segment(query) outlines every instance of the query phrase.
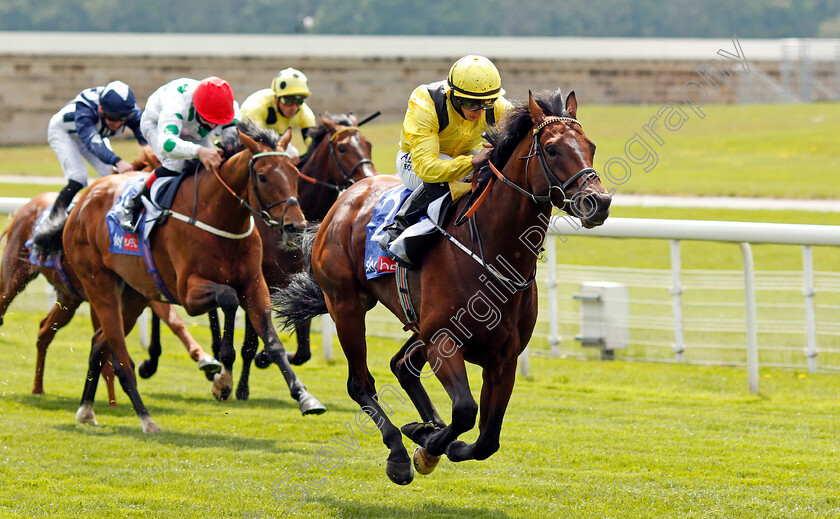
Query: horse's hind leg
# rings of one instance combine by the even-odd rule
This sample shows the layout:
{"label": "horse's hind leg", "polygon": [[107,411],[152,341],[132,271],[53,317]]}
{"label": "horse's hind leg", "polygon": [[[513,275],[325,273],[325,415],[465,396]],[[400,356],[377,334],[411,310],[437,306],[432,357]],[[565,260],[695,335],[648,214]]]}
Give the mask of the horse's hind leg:
{"label": "horse's hind leg", "polygon": [[68,297],[59,292],[57,301],[47,316],[41,321],[38,336],[36,343],[37,351],[35,377],[32,392],[34,394],[41,394],[44,392],[43,385],[43,376],[47,351],[58,330],[67,325],[74,315],[76,310],[81,303],[80,299],[73,297]]}
{"label": "horse's hind leg", "polygon": [[207,379],[212,381],[217,373],[221,373],[222,365],[215,358],[207,353],[189,332],[186,325],[176,311],[174,306],[170,304],[157,301],[153,301],[149,304],[158,320],[158,337],[159,335],[159,323],[161,319],[180,340],[186,349],[189,355],[194,361],[198,362],[198,368],[204,372]]}
{"label": "horse's hind leg", "polygon": [[303,321],[295,326],[295,331],[298,347],[296,352],[290,356],[290,363],[293,365],[301,365],[307,362],[311,358],[310,339],[311,319]]}
{"label": "horse's hind leg", "polygon": [[138,371],[140,377],[145,379],[149,378],[157,372],[159,358],[162,353],[160,338],[160,319],[157,315],[153,313],[151,325],[150,341],[148,350],[149,358],[141,362]]}
{"label": "horse's hind leg", "polygon": [[516,358],[495,370],[483,370],[483,382],[480,401],[481,401],[479,427],[480,433],[475,443],[467,444],[462,441],[454,441],[446,447],[446,455],[452,461],[461,461],[473,459],[482,460],[487,458],[499,449],[499,441],[503,419],[515,383],[517,362]]}
{"label": "horse's hind leg", "polygon": [[241,350],[242,364],[241,374],[236,393],[237,399],[246,400],[249,398],[249,378],[251,365],[257,351],[259,342],[259,338],[249,318],[246,315],[245,324],[245,336]]}
{"label": "horse's hind leg", "polygon": [[[356,298],[331,298],[326,296],[327,304],[336,325],[336,332],[340,343],[348,362],[348,374],[347,389],[350,396],[370,417],[379,428],[383,438],[383,442],[390,451],[386,466],[386,473],[393,482],[402,485],[410,484],[414,477],[411,461],[403,444],[401,432],[390,420],[380,405],[374,379],[369,371],[366,358],[367,350],[364,325],[364,311]],[[337,300],[335,305],[330,303]]]}

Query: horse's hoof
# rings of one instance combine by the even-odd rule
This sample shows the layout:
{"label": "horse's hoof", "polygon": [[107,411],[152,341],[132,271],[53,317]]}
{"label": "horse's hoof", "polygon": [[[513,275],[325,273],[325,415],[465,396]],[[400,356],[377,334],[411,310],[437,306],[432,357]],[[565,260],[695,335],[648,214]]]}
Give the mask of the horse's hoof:
{"label": "horse's hoof", "polygon": [[408,485],[414,480],[414,472],[411,462],[393,462],[388,459],[386,467],[386,473],[393,482],[399,485]]}
{"label": "horse's hoof", "polygon": [[255,366],[260,369],[265,369],[269,367],[272,363],[271,359],[268,353],[264,349],[255,356],[254,361]]}
{"label": "horse's hoof", "polygon": [[198,361],[198,369],[203,370],[208,381],[213,381],[216,374],[221,373],[223,367],[221,363],[217,360],[211,356],[207,356]]}
{"label": "horse's hoof", "polygon": [[139,376],[144,379],[148,379],[149,378],[156,373],[157,367],[157,362],[151,362],[147,359],[142,362],[138,370]]}
{"label": "horse's hoof", "polygon": [[221,373],[214,375],[214,380],[211,388],[211,392],[218,401],[227,401],[232,393],[233,380],[230,372],[223,369]]}
{"label": "horse's hoof", "polygon": [[117,403],[116,400],[109,400],[108,406],[111,407],[117,407]]}
{"label": "horse's hoof", "polygon": [[97,426],[99,425],[95,418],[94,410],[89,406],[83,405],[77,410],[76,417],[76,422],[83,424],[87,424]]}
{"label": "horse's hoof", "polygon": [[457,462],[474,459],[470,452],[471,445],[457,439],[448,445],[445,450],[445,454],[450,461]]}
{"label": "horse's hoof", "polygon": [[237,389],[236,396],[237,400],[247,401],[249,398],[249,389]]}
{"label": "horse's hoof", "polygon": [[430,422],[412,422],[407,424],[406,424],[400,428],[401,432],[415,443],[419,445],[424,445],[428,435],[438,429],[436,425]]}
{"label": "horse's hoof", "polygon": [[427,453],[425,447],[417,447],[413,454],[413,464],[416,472],[422,475],[427,475],[433,472],[440,460],[442,456],[432,456]]}
{"label": "horse's hoof", "polygon": [[315,397],[306,391],[303,391],[298,398],[299,403],[299,407],[303,415],[311,415],[309,414],[319,415],[324,413],[326,409]]}
{"label": "horse's hoof", "polygon": [[33,388],[32,390],[32,394],[44,394],[44,392],[43,388]]}
{"label": "horse's hoof", "polygon": [[291,365],[299,366],[307,362],[311,357],[311,353],[302,354],[299,352],[295,352],[297,353],[291,354],[287,353],[287,357]]}
{"label": "horse's hoof", "polygon": [[158,433],[162,432],[162,430],[151,418],[147,416],[147,417],[141,419],[141,424],[143,432],[147,434],[151,434]]}

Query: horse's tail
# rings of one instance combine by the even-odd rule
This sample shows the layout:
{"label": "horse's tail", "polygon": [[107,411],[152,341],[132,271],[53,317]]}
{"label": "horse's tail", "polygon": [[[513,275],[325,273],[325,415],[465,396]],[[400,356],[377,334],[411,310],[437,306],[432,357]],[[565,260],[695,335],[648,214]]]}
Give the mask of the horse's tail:
{"label": "horse's tail", "polygon": [[63,252],[63,231],[68,218],[68,212],[65,210],[52,211],[38,227],[32,237],[33,242],[32,248],[38,256],[46,258],[48,256]]}
{"label": "horse's tail", "polygon": [[317,282],[312,271],[311,262],[312,248],[318,225],[307,227],[301,236],[300,248],[304,258],[305,269],[293,275],[289,284],[274,291],[272,298],[272,306],[275,314],[284,329],[290,329],[299,324],[319,315],[326,314],[328,311],[323,291]]}

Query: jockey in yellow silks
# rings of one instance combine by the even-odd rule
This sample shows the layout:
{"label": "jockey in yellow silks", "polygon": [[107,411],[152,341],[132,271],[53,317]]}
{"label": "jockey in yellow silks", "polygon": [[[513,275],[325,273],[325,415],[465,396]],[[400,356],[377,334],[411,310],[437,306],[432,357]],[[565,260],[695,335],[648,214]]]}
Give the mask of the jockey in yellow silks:
{"label": "jockey in yellow silks", "polygon": [[469,184],[457,180],[469,176],[473,169],[473,156],[482,150],[482,133],[496,123],[512,106],[504,97],[500,74],[492,62],[484,56],[468,55],[453,63],[446,80],[417,87],[410,97],[401,132],[399,151],[396,158],[397,174],[406,186],[413,192],[403,205],[388,229],[388,237],[381,242],[383,246],[400,235],[407,226],[406,216],[425,208],[430,202],[451,191],[454,200],[469,190]]}
{"label": "jockey in yellow silks", "polygon": [[[279,72],[272,81],[271,88],[259,90],[248,97],[241,105],[241,112],[243,119],[248,119],[257,124],[260,128],[273,129],[282,135],[288,128],[299,129],[304,143],[303,152],[305,152],[311,142],[311,131],[317,126],[315,114],[306,103],[306,99],[311,96],[306,76],[301,72],[292,68],[287,68]],[[292,155],[293,162],[299,163],[299,151],[290,144],[286,151]]]}

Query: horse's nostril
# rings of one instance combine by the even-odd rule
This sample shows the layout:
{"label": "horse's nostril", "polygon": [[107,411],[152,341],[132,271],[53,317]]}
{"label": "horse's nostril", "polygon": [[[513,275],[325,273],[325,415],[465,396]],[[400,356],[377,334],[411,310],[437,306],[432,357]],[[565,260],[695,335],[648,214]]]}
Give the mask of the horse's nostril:
{"label": "horse's nostril", "polygon": [[305,227],[305,226],[293,224],[285,224],[283,227],[284,232],[288,234],[297,234],[302,232]]}

